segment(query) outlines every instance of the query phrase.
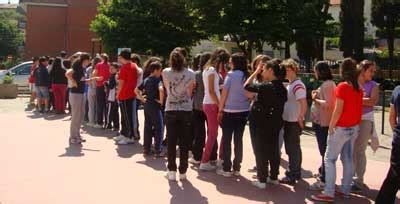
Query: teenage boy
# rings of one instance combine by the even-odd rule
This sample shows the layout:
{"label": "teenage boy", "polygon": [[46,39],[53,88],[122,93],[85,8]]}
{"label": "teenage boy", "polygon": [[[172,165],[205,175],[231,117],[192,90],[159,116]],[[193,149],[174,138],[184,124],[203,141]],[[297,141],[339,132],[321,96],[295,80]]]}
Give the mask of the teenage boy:
{"label": "teenage boy", "polygon": [[128,49],[122,49],[118,57],[119,62],[122,66],[119,73],[118,79],[117,98],[120,102],[121,118],[121,124],[122,128],[121,131],[121,135],[115,138],[115,139],[119,145],[134,144],[133,119],[133,102],[136,97],[135,91],[137,84],[137,75],[138,73],[136,64],[131,62],[131,51]]}
{"label": "teenage boy", "polygon": [[292,59],[288,59],[283,61],[282,66],[284,66],[286,70],[286,77],[289,82],[287,89],[288,99],[284,107],[283,117],[284,123],[284,141],[286,154],[288,155],[289,161],[289,166],[286,172],[286,176],[280,181],[283,183],[292,185],[301,179],[301,172],[302,154],[300,144],[300,137],[302,133],[304,126],[304,119],[307,109],[306,94],[306,90],[305,86],[300,79],[297,78],[298,66],[297,62]]}
{"label": "teenage boy", "polygon": [[391,100],[389,117],[390,125],[393,130],[393,137],[391,157],[391,164],[385,180],[382,186],[376,199],[376,204],[384,204],[395,203],[397,193],[400,188],[400,123],[399,125],[400,117],[400,86],[398,86],[394,89]]}
{"label": "teenage boy", "polygon": [[119,131],[119,120],[118,103],[116,97],[117,76],[117,73],[119,68],[119,64],[117,63],[112,63],[110,67],[110,71],[111,75],[109,80],[106,82],[105,86],[107,87],[108,93],[107,115],[107,123],[106,128],[109,129],[113,129],[113,131]]}
{"label": "teenage boy", "polygon": [[[35,69],[34,73],[35,81],[36,91],[38,102],[38,109],[41,113],[50,111],[49,110],[49,90],[48,88],[50,84],[50,80],[48,71],[47,67],[48,65],[48,61],[46,57],[41,57],[39,60],[39,64],[37,69]],[[43,106],[44,103],[44,108]]]}
{"label": "teenage boy", "polygon": [[[154,132],[155,144],[155,156],[160,158],[162,150],[163,128],[162,107],[164,99],[164,90],[163,85],[161,80],[162,66],[161,62],[154,62],[149,65],[150,76],[146,78],[142,85],[136,90],[138,97],[144,104],[145,123],[144,126],[144,155],[147,155],[151,153],[151,148],[153,132]],[[142,96],[141,91],[144,91],[147,97],[145,98]]]}

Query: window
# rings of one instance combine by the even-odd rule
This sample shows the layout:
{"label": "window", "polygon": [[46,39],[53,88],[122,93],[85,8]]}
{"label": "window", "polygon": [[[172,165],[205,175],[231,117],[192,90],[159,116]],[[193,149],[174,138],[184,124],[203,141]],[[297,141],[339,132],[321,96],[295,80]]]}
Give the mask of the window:
{"label": "window", "polygon": [[13,70],[12,71],[13,74],[20,75],[28,75],[30,74],[31,64],[26,64],[22,65],[18,67]]}

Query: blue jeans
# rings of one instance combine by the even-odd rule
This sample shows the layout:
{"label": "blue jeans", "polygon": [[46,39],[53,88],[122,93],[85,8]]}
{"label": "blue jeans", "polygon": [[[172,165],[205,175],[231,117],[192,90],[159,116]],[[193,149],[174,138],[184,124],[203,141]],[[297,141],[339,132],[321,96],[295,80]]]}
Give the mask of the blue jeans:
{"label": "blue jeans", "polygon": [[343,174],[341,190],[344,194],[348,195],[350,194],[353,174],[353,163],[352,159],[354,143],[358,135],[359,128],[357,124],[356,126],[350,127],[337,127],[332,135],[329,135],[328,138],[327,147],[325,155],[325,172],[326,176],[325,181],[325,187],[324,194],[329,196],[334,197],[335,193],[336,171],[336,162],[340,153],[343,166]]}
{"label": "blue jeans", "polygon": [[327,145],[328,131],[329,127],[321,127],[319,124],[313,123],[313,128],[314,126],[315,133],[317,140],[319,151],[322,158],[322,163],[320,167],[319,166],[320,180],[323,182],[325,182],[325,172],[324,157],[326,150]]}
{"label": "blue jeans", "polygon": [[144,127],[144,149],[150,151],[152,142],[153,134],[154,132],[154,143],[156,152],[161,152],[162,148],[161,145],[163,138],[163,118],[161,110],[158,104],[150,104],[148,103],[144,105],[145,122]]}
{"label": "blue jeans", "polygon": [[231,154],[231,150],[232,136],[234,141],[234,150],[233,171],[240,171],[242,159],[243,159],[243,135],[249,112],[229,113],[225,112],[222,119],[223,145],[223,170],[230,173],[232,166]]}

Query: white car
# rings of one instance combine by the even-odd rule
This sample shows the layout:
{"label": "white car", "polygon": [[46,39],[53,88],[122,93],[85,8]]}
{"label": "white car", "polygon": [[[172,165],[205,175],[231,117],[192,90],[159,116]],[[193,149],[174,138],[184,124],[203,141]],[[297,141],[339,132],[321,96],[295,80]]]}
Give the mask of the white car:
{"label": "white car", "polygon": [[10,74],[10,73],[14,75],[14,83],[19,85],[20,86],[25,86],[29,87],[29,83],[28,81],[30,74],[31,67],[33,63],[32,61],[28,61],[17,65],[7,70],[0,70],[0,83],[3,83],[3,79],[5,76]]}

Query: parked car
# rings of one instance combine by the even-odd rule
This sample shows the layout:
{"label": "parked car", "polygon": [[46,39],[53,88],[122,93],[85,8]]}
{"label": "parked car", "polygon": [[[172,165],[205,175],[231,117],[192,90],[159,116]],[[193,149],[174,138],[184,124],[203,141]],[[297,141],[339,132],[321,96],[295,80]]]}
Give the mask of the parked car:
{"label": "parked car", "polygon": [[14,76],[14,83],[17,84],[19,85],[17,86],[28,86],[29,88],[29,84],[28,79],[30,74],[30,70],[33,63],[32,61],[28,61],[17,65],[7,70],[0,70],[0,83],[2,83],[3,79],[6,75],[13,74]]}

